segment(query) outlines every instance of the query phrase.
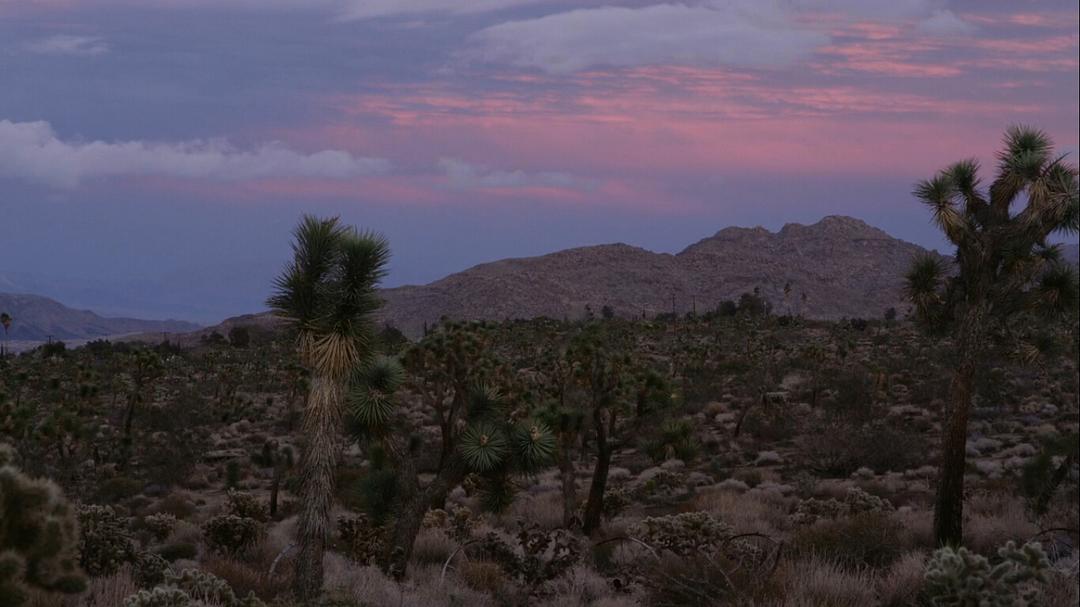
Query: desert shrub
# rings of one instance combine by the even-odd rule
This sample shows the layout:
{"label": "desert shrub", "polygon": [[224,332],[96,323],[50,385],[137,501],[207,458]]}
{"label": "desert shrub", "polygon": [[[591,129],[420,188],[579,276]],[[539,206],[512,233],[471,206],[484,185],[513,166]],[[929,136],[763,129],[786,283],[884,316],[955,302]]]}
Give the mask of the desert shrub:
{"label": "desert shrub", "polygon": [[818,420],[801,439],[804,458],[812,469],[821,475],[845,477],[864,466],[878,472],[906,470],[922,462],[928,448],[927,440],[918,433],[895,427],[890,423],[882,422],[855,426],[847,421],[831,420]]}
{"label": "desert shrub", "polygon": [[962,547],[958,549],[947,547],[935,551],[928,562],[926,570],[926,592],[932,604],[939,606],[1020,607],[1040,605],[1041,585],[1047,583],[1050,564],[1039,543],[1028,543],[1018,548],[1015,543],[1010,541],[998,551],[999,562],[993,565],[986,557],[973,553]]}
{"label": "desert shrub", "polygon": [[605,490],[602,507],[604,518],[608,520],[613,519],[624,511],[632,502],[632,496],[630,491],[623,487],[610,487]]}
{"label": "desert shrub", "polygon": [[689,462],[696,457],[700,449],[694,431],[694,425],[688,420],[682,419],[676,420],[671,419],[663,421],[656,436],[646,441],[643,449],[655,463],[659,463],[674,458]]}
{"label": "desert shrub", "polygon": [[116,503],[132,497],[139,494],[142,490],[144,484],[136,480],[122,476],[117,476],[98,483],[96,495],[98,501],[104,503]]}
{"label": "desert shrub", "polygon": [[13,466],[4,464],[13,458],[13,450],[0,443],[0,604],[5,607],[22,605],[28,598],[31,589],[69,593],[83,591],[86,583],[78,564],[76,550],[79,536],[77,520],[72,507],[55,484],[49,481],[29,478]]}
{"label": "desert shrub", "polygon": [[177,520],[174,515],[162,512],[151,514],[143,518],[142,523],[143,528],[157,541],[163,541],[170,535],[176,524]]}
{"label": "desert shrub", "polygon": [[847,518],[820,521],[810,526],[797,529],[794,538],[795,547],[801,552],[826,558],[851,569],[856,569],[868,566],[876,568],[889,566],[907,550],[909,541],[904,527],[887,512],[864,512]]}
{"label": "desert shrub", "polygon": [[143,590],[124,600],[124,607],[206,607],[210,605],[224,607],[265,607],[264,603],[251,594],[240,600],[225,581],[211,574],[193,569],[187,569],[177,574],[170,572],[166,574],[165,583],[151,590]]}
{"label": "desert shrub", "polygon": [[151,588],[165,582],[165,573],[169,570],[169,561],[156,553],[145,551],[140,551],[134,558],[132,566],[132,575],[135,581],[140,587]]}
{"label": "desert shrub", "polygon": [[519,522],[519,530],[515,537],[516,544],[510,544],[494,532],[488,534],[479,541],[479,550],[486,560],[496,563],[508,578],[518,583],[521,596],[527,597],[536,593],[540,585],[560,577],[578,562],[581,552],[577,539],[564,530],[546,530],[534,524]]}
{"label": "desert shrub", "polygon": [[680,514],[646,518],[631,528],[631,535],[658,549],[669,551],[679,556],[686,556],[715,552],[732,534],[732,528],[707,512],[690,512]]}
{"label": "desert shrub", "polygon": [[263,601],[272,601],[277,597],[287,594],[293,578],[288,567],[280,568],[272,577],[267,574],[274,555],[265,550],[256,550],[253,558],[242,560],[219,557],[208,558],[201,565],[201,569],[225,581],[237,596],[256,596]]}
{"label": "desert shrub", "polygon": [[241,479],[241,471],[239,462],[230,459],[225,466],[225,486],[232,491],[238,487]]}
{"label": "desert shrub", "polygon": [[156,552],[165,559],[170,562],[174,562],[183,559],[195,559],[198,555],[198,549],[195,544],[188,542],[176,542],[159,547]]}
{"label": "desert shrub", "polygon": [[460,567],[459,574],[466,586],[474,590],[490,594],[496,594],[501,590],[506,582],[506,578],[501,567],[497,563],[481,561],[468,561]]}
{"label": "desert shrub", "polygon": [[356,481],[353,486],[354,497],[359,508],[376,524],[381,524],[394,515],[393,511],[398,485],[398,473],[394,470],[386,467],[372,470]]}
{"label": "desert shrub", "polygon": [[433,564],[441,566],[455,548],[455,544],[443,529],[433,528],[428,528],[423,530],[418,534],[413,548],[412,557],[418,564]]}
{"label": "desert shrub", "polygon": [[191,517],[197,511],[194,503],[182,494],[174,492],[164,497],[157,506],[157,510],[161,513],[172,515],[176,520],[185,520]]}
{"label": "desert shrub", "polygon": [[127,527],[127,520],[119,515],[111,506],[89,505],[82,507],[79,512],[80,536],[80,558],[83,569],[90,575],[96,577],[114,574],[123,564],[133,562],[136,555],[135,543]]}
{"label": "desert shrub", "polygon": [[848,489],[843,502],[834,498],[824,499],[810,498],[800,501],[791,517],[792,522],[798,525],[807,525],[825,519],[836,519],[841,517],[869,512],[890,512],[895,509],[889,500],[875,496],[857,487],[853,487]]}
{"label": "desert shrub", "polygon": [[746,567],[722,555],[704,555],[680,556],[667,552],[659,562],[645,569],[641,584],[647,589],[648,606],[657,607],[679,607],[689,605],[728,605],[757,604],[776,594],[775,584],[771,581],[772,570],[769,566]]}
{"label": "desert shrub", "polygon": [[249,518],[261,523],[264,523],[270,520],[269,510],[267,505],[256,497],[246,493],[240,492],[234,489],[229,489],[227,493],[227,513],[242,518]]}
{"label": "desert shrub", "polygon": [[231,514],[227,514],[214,517],[205,522],[202,528],[208,548],[217,553],[232,556],[238,556],[255,545],[262,535],[262,526],[258,521],[252,518],[242,517]]}
{"label": "desert shrub", "polygon": [[374,565],[385,551],[385,542],[383,530],[364,515],[338,518],[339,549],[352,560],[363,565]]}

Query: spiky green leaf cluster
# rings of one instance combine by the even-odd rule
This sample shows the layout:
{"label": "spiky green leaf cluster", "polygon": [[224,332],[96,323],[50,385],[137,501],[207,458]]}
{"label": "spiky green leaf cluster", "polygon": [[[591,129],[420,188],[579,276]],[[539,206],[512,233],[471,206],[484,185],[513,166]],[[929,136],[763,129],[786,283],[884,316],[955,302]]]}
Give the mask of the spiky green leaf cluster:
{"label": "spiky green leaf cluster", "polygon": [[915,186],[914,195],[930,208],[935,223],[956,249],[951,265],[935,255],[917,257],[906,277],[906,293],[915,306],[916,317],[938,333],[950,328],[960,309],[977,307],[988,311],[987,321],[1003,321],[1018,314],[1036,314],[1052,317],[1076,313],[1080,294],[1075,268],[1061,260],[1060,251],[1047,240],[1053,234],[1076,234],[1080,203],[1076,167],[1065,162],[1065,156],[1053,156],[1053,143],[1043,131],[1017,125],[1006,132],[994,182],[986,192],[980,187],[978,162],[969,159],[955,164]]}
{"label": "spiky green leaf cluster", "polygon": [[293,325],[299,335],[301,351],[306,363],[325,373],[344,374],[360,362],[362,353],[368,351],[373,334],[370,315],[382,305],[374,287],[384,277],[389,256],[389,244],[382,236],[342,225],[338,218],[321,219],[305,215],[294,232],[293,261],[275,281],[275,294],[266,301],[270,308]]}

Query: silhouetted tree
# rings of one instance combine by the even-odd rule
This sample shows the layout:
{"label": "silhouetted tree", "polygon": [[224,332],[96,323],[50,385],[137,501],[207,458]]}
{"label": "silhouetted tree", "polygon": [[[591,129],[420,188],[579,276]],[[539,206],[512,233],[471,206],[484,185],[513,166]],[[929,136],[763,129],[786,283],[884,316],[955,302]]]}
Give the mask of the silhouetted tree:
{"label": "silhouetted tree", "polygon": [[962,541],[963,488],[968,423],[976,375],[996,331],[1018,315],[1077,313],[1077,279],[1075,269],[1061,261],[1058,248],[1047,244],[1047,237],[1056,232],[1076,233],[1078,213],[1077,168],[1054,156],[1052,142],[1044,132],[1025,127],[1012,127],[1006,133],[995,180],[985,192],[980,186],[977,161],[963,160],[941,171],[934,178],[918,183],[913,193],[932,210],[935,222],[955,248],[955,269],[953,273],[940,258],[928,255],[917,259],[906,277],[908,294],[915,306],[917,318],[931,331],[951,336],[956,360],[949,390],[950,407],[944,430],[943,449],[934,515],[934,530],[937,543],[955,545]]}

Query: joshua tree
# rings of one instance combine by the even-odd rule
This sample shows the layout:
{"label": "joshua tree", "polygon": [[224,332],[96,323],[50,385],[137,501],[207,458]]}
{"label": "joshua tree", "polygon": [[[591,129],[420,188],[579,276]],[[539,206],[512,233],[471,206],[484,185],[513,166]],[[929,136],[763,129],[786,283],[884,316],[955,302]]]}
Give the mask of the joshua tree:
{"label": "joshua tree", "polygon": [[[533,473],[548,463],[556,445],[548,427],[531,420],[491,383],[493,376],[488,367],[491,357],[485,353],[481,332],[468,325],[444,324],[404,354],[408,370],[425,375],[406,378],[406,371],[395,359],[380,357],[354,374],[347,400],[354,437],[371,441],[389,456],[397,480],[392,499],[395,516],[388,550],[383,559],[383,568],[396,577],[402,577],[427,509],[444,502],[447,493],[472,473],[478,480],[483,506],[497,512],[508,507],[514,496],[513,476]],[[424,395],[424,404],[441,421],[441,449],[435,477],[421,486],[417,459],[423,445],[406,418],[397,412],[396,391],[405,383]]]}
{"label": "joshua tree", "polygon": [[0,314],[0,325],[3,325],[5,336],[4,346],[0,351],[0,356],[7,355],[7,348],[8,332],[12,323],[12,317],[6,312],[4,312]]}
{"label": "joshua tree", "polygon": [[1054,314],[1077,310],[1077,281],[1074,269],[1061,262],[1058,249],[1046,241],[1055,232],[1076,233],[1078,213],[1077,169],[1053,154],[1051,139],[1040,131],[1025,127],[1012,127],[1006,133],[995,180],[985,192],[980,186],[977,161],[960,161],[917,185],[914,194],[932,210],[934,221],[955,247],[955,273],[935,256],[917,258],[907,276],[907,293],[915,305],[916,315],[929,329],[951,336],[956,358],[949,393],[949,412],[945,426],[934,522],[937,543],[955,545],[962,541],[963,484],[968,420],[977,370],[999,329],[1007,338],[1005,321],[1033,313]]}
{"label": "joshua tree", "polygon": [[385,239],[373,233],[363,233],[340,224],[337,218],[321,219],[305,215],[294,232],[293,261],[275,282],[275,292],[267,304],[296,329],[299,358],[311,371],[310,387],[302,424],[305,443],[300,463],[302,505],[297,528],[299,549],[294,589],[301,600],[310,600],[320,592],[323,581],[323,556],[330,531],[336,464],[340,448],[341,420],[345,390],[349,375],[369,357],[374,330],[371,317],[381,304],[374,288],[384,274],[390,250]]}
{"label": "joshua tree", "polygon": [[614,434],[619,413],[632,399],[630,381],[632,375],[631,360],[624,345],[617,342],[613,335],[604,335],[595,327],[577,338],[568,353],[583,394],[580,405],[591,427],[596,446],[596,460],[582,522],[584,534],[590,535],[599,530],[603,511],[603,502],[614,445]]}
{"label": "joshua tree", "polygon": [[139,350],[132,355],[131,386],[128,393],[128,401],[124,417],[120,456],[118,467],[122,470],[126,469],[130,462],[134,446],[134,421],[135,415],[140,405],[153,400],[153,382],[162,372],[162,362],[159,356],[152,350]]}

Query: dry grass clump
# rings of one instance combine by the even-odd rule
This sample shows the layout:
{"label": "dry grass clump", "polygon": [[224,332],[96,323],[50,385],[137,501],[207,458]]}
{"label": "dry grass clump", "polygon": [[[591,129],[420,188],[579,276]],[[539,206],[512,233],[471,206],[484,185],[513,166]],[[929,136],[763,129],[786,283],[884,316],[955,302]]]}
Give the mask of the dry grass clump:
{"label": "dry grass clump", "polygon": [[458,569],[458,575],[467,587],[483,593],[493,595],[501,591],[507,582],[506,577],[498,564],[486,561],[470,560],[460,565]]}
{"label": "dry grass clump", "polygon": [[727,522],[739,533],[759,533],[774,536],[790,526],[787,514],[789,500],[774,492],[764,492],[744,493],[714,488],[704,490],[696,496],[691,503],[691,509],[708,512]]}
{"label": "dry grass clump", "polygon": [[441,567],[459,544],[449,537],[443,529],[435,528],[423,528],[418,534],[413,547],[412,558],[415,563],[422,565],[436,565]]}
{"label": "dry grass clump", "polygon": [[876,604],[873,579],[868,572],[861,570],[853,571],[834,561],[816,556],[810,558],[786,563],[777,573],[783,592],[784,599],[772,604],[778,607],[863,607]]}
{"label": "dry grass clump", "polygon": [[561,493],[557,491],[546,491],[536,495],[520,495],[511,506],[507,514],[508,518],[527,521],[538,525],[545,530],[552,530],[562,527],[563,506]]}
{"label": "dry grass clump", "polygon": [[924,584],[926,555],[919,552],[910,552],[897,559],[877,580],[878,604],[884,607],[905,607],[914,603]]}
{"label": "dry grass clump", "polygon": [[138,587],[133,578],[130,565],[125,564],[114,574],[102,577],[90,578],[87,590],[80,595],[68,596],[38,591],[33,591],[24,607],[117,607],[123,604],[124,599],[138,591]]}
{"label": "dry grass clump", "polygon": [[965,545],[970,549],[980,554],[992,556],[1001,545],[1011,540],[1021,544],[1035,535],[1040,530],[1032,520],[1022,499],[1014,495],[1002,492],[977,492],[968,499],[964,532]]}
{"label": "dry grass clump", "polygon": [[874,568],[887,567],[912,547],[911,536],[889,512],[865,512],[851,517],[834,520],[823,520],[795,532],[793,541],[797,551],[805,555],[815,555],[853,570],[868,566]]}

